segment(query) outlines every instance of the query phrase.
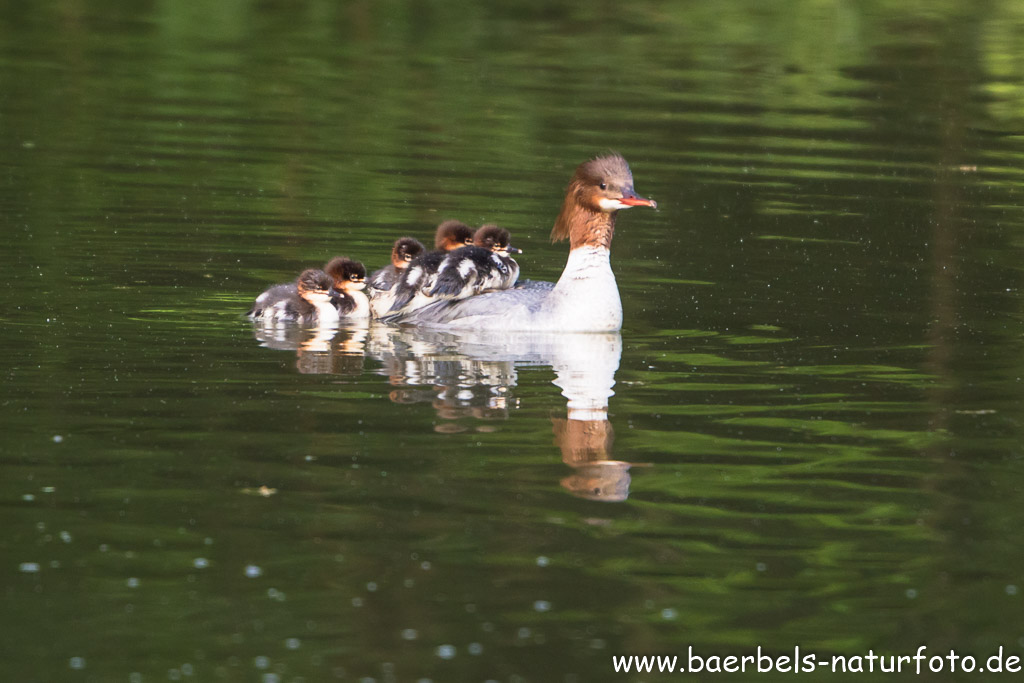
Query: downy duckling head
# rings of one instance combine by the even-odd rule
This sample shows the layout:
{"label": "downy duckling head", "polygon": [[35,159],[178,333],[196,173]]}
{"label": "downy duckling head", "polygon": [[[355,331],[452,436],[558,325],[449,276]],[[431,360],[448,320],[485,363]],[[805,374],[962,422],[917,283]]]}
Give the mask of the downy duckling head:
{"label": "downy duckling head", "polygon": [[473,243],[473,231],[465,224],[457,220],[447,220],[440,224],[437,229],[435,237],[435,249],[445,251],[450,251]]}
{"label": "downy duckling head", "polygon": [[407,268],[410,262],[426,250],[422,243],[415,239],[410,237],[404,237],[399,239],[394,243],[391,255],[391,262],[394,267],[399,270]]}
{"label": "downy duckling head", "polygon": [[362,263],[345,257],[336,257],[327,264],[325,269],[327,273],[333,280],[334,286],[339,292],[354,291],[362,290],[366,285],[366,270]]}
{"label": "downy duckling head", "polygon": [[509,254],[522,253],[521,250],[510,245],[510,234],[508,230],[492,224],[488,224],[480,227],[474,234],[473,242],[475,246],[484,248],[504,256],[508,256]]}
{"label": "downy duckling head", "polygon": [[325,271],[317,269],[307,269],[300,274],[296,281],[298,293],[303,299],[311,303],[326,302],[338,293],[334,289],[334,281]]}

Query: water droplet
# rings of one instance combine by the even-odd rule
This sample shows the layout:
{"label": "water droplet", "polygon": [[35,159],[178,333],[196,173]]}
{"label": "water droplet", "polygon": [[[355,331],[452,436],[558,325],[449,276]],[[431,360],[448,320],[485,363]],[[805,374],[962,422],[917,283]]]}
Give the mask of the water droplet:
{"label": "water droplet", "polygon": [[483,650],[482,644],[474,642],[468,645],[467,649],[470,655],[478,655],[482,654]]}
{"label": "water droplet", "polygon": [[907,598],[912,599],[916,598],[918,594],[917,589],[906,589],[905,594]]}
{"label": "water droplet", "polygon": [[40,567],[39,563],[31,562],[24,562],[19,565],[19,571],[26,573],[36,573],[40,571]]}
{"label": "water droplet", "polygon": [[198,569],[203,569],[209,567],[209,561],[205,558],[200,557],[193,560],[193,566]]}
{"label": "water droplet", "polygon": [[253,665],[255,668],[263,670],[268,668],[270,664],[269,658],[265,656],[258,656],[253,659]]}
{"label": "water droplet", "polygon": [[63,436],[59,435],[53,435],[52,439],[54,443],[62,443],[63,440]]}
{"label": "water droplet", "polygon": [[405,640],[411,641],[418,639],[418,631],[415,629],[410,628],[404,629],[401,633],[401,637]]}
{"label": "water droplet", "polygon": [[69,659],[69,667],[76,670],[80,670],[85,668],[86,662],[84,658],[76,656]]}
{"label": "water droplet", "polygon": [[442,659],[449,660],[454,658],[457,653],[455,646],[449,644],[445,644],[438,647],[436,651],[437,656]]}
{"label": "water droplet", "polygon": [[536,600],[533,605],[534,610],[538,612],[545,612],[551,610],[551,603],[547,601],[543,600]]}
{"label": "water droplet", "polygon": [[678,616],[678,612],[673,608],[666,608],[661,611],[661,617],[666,620],[675,620]]}
{"label": "water droplet", "polygon": [[285,642],[286,648],[290,650],[296,650],[300,648],[301,644],[300,639],[296,638],[288,638]]}
{"label": "water droplet", "polygon": [[255,565],[249,565],[245,567],[244,572],[246,577],[251,578],[256,578],[262,575],[262,569]]}
{"label": "water droplet", "polygon": [[536,559],[537,566],[541,567],[545,567],[549,566],[550,562],[549,558],[545,556],[538,556]]}
{"label": "water droplet", "polygon": [[1018,586],[1010,584],[1005,587],[1005,591],[1007,595],[1011,595],[1012,596],[1018,594]]}

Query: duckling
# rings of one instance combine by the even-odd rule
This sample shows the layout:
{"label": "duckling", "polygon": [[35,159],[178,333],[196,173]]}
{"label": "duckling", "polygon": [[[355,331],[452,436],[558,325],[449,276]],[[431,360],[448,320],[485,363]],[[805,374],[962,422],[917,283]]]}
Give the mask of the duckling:
{"label": "duckling", "polygon": [[375,271],[369,278],[368,296],[373,317],[379,317],[390,308],[394,301],[395,287],[404,272],[415,258],[424,253],[425,247],[416,239],[409,237],[403,237],[396,241],[393,246],[390,265]]}
{"label": "duckling", "polygon": [[[473,244],[473,231],[465,224],[456,220],[447,220],[438,226],[435,237],[435,250],[422,254],[411,262],[394,288],[394,298],[390,307],[381,311],[378,315],[392,314],[402,311],[410,311],[429,302],[426,293],[432,289],[438,269],[449,251]],[[416,296],[422,293],[421,297]]]}
{"label": "duckling", "polygon": [[412,237],[404,237],[395,241],[391,254],[391,264],[373,272],[369,279],[370,297],[374,296],[373,291],[388,291],[397,283],[402,273],[414,259],[424,252],[425,248],[422,243]]}
{"label": "duckling", "polygon": [[434,286],[429,292],[429,296],[437,298],[462,299],[485,291],[506,289],[514,285],[518,279],[520,267],[510,254],[521,253],[520,249],[510,246],[510,231],[495,225],[483,225],[474,233],[474,245],[460,248],[449,253],[439,267]]}
{"label": "duckling", "polygon": [[370,316],[370,305],[367,295],[362,291],[366,286],[366,270],[362,263],[343,257],[335,257],[325,266],[325,271],[333,281],[335,294],[332,300],[340,317],[344,319],[366,318]]}
{"label": "duckling", "polygon": [[295,293],[277,300],[270,305],[259,310],[253,309],[249,315],[268,324],[284,322],[295,322],[305,325],[327,325],[336,324],[339,319],[338,310],[331,300],[336,294],[331,276],[319,269],[307,269],[300,274],[295,283]]}

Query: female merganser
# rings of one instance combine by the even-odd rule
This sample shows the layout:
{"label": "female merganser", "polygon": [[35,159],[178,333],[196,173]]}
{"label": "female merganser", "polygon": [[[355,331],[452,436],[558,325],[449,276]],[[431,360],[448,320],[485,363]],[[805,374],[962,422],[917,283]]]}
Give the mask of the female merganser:
{"label": "female merganser", "polygon": [[522,251],[510,245],[510,232],[495,225],[483,225],[474,233],[474,245],[460,248],[449,253],[439,267],[434,285],[428,295],[437,299],[445,298],[462,299],[490,290],[500,290],[509,288],[517,281],[520,269],[518,263],[509,255]]}
{"label": "female merganser", "polygon": [[576,170],[569,184],[563,206],[551,233],[552,240],[570,239],[570,252],[566,266],[558,282],[551,288],[536,286],[485,293],[465,299],[440,301],[395,318],[396,322],[441,326],[462,329],[595,331],[613,331],[621,329],[622,318],[621,302],[610,262],[610,247],[618,211],[636,206],[656,207],[656,202],[635,195],[631,171],[625,159],[615,153],[582,163]]}
{"label": "female merganser", "polygon": [[340,317],[348,319],[366,318],[370,316],[370,306],[369,299],[363,291],[366,285],[365,281],[366,271],[362,263],[343,257],[335,257],[325,266],[325,271],[333,280],[335,292],[333,302]]}
{"label": "female merganser", "polygon": [[295,322],[306,325],[331,325],[339,322],[339,312],[331,300],[337,295],[332,277],[322,270],[308,269],[301,273],[295,283],[295,293],[279,299],[268,306],[258,310],[254,307],[250,314],[254,319],[260,320],[265,324],[272,324],[280,322]]}
{"label": "female merganser", "polygon": [[474,233],[468,226],[458,220],[447,220],[438,226],[435,238],[435,250],[422,254],[414,260],[402,274],[400,280],[394,288],[394,298],[389,307],[381,311],[377,316],[393,315],[400,311],[407,312],[424,305],[432,301],[426,295],[433,287],[437,272],[448,252],[473,244]]}
{"label": "female merganser", "polygon": [[425,251],[424,245],[412,237],[403,237],[396,241],[393,246],[390,265],[375,271],[369,278],[368,296],[373,317],[380,317],[390,308],[394,301],[395,293],[395,286],[399,281],[403,272],[407,269],[413,260]]}

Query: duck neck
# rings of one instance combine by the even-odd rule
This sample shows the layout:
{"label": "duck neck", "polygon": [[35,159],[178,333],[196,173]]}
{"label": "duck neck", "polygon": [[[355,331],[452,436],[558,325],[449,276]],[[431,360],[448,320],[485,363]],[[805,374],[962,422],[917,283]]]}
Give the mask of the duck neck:
{"label": "duck neck", "polygon": [[599,247],[606,250],[610,249],[614,231],[617,212],[595,211],[580,204],[575,193],[570,192],[567,196],[552,232],[552,237],[556,239],[569,237],[571,250],[586,246]]}
{"label": "duck neck", "polygon": [[614,231],[616,212],[595,211],[582,202],[582,189],[575,182],[570,184],[565,202],[552,231],[552,237],[555,241],[569,237],[570,251],[564,271],[545,303],[558,329],[585,331],[613,331],[621,328],[622,312],[620,297],[610,263],[610,247]]}

